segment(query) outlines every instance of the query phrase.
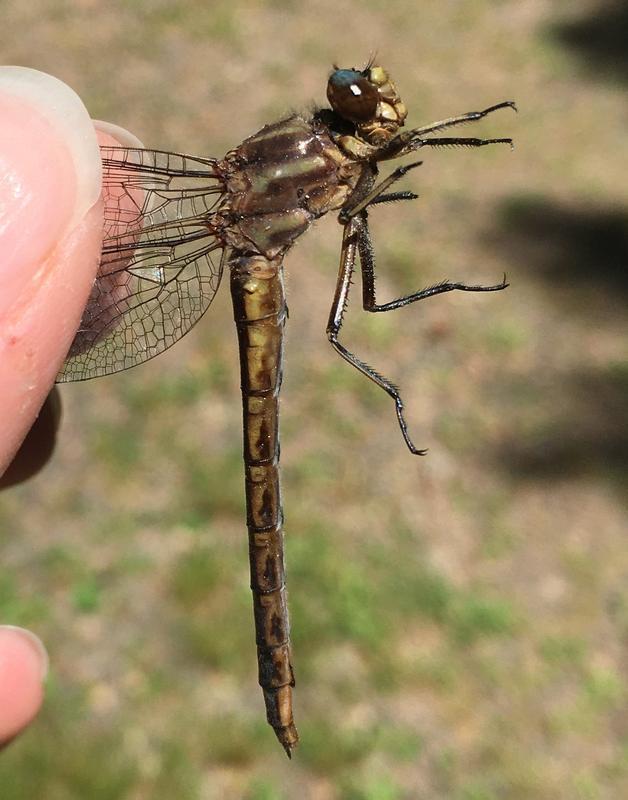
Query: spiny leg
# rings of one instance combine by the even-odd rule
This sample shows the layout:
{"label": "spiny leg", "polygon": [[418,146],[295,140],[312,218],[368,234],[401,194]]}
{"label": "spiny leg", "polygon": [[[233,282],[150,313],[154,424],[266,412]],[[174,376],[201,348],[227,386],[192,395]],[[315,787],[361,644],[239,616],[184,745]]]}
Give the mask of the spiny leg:
{"label": "spiny leg", "polygon": [[363,308],[367,311],[375,313],[394,310],[428,297],[456,290],[475,292],[486,292],[497,291],[507,288],[506,275],[499,284],[486,286],[482,285],[468,285],[464,283],[445,281],[385,303],[379,305],[376,300],[375,279],[375,258],[368,225],[366,211],[362,211],[355,219],[358,241],[358,246],[362,275],[363,299]]}
{"label": "spiny leg", "polygon": [[425,455],[428,451],[416,448],[409,435],[403,412],[404,406],[398,389],[394,384],[348,350],[339,342],[338,338],[347,304],[351,279],[354,269],[357,250],[360,237],[357,221],[354,217],[344,227],[343,237],[338,278],[327,327],[328,340],[340,356],[389,394],[394,399],[398,421],[402,434],[410,452],[416,455]]}
{"label": "spiny leg", "polygon": [[[385,202],[389,199],[410,199],[410,196],[400,197],[403,193],[397,193],[385,194],[386,189],[403,177],[411,170],[422,165],[423,161],[416,161],[406,165],[399,166],[389,175],[377,184],[374,183],[376,167],[373,172],[364,171],[356,187],[339,213],[338,219],[340,223],[344,225],[368,206],[380,202]],[[512,145],[512,138],[483,139],[464,137],[442,137],[431,139],[418,139],[413,136],[410,140],[406,141],[402,149],[394,154],[398,156],[405,155],[425,146],[441,147],[446,146],[458,146],[479,147],[503,143]]]}
{"label": "spiny leg", "polygon": [[502,283],[491,286],[474,286],[446,281],[381,305],[376,303],[375,286],[375,269],[374,254],[369,232],[366,209],[356,215],[345,225],[337,286],[327,328],[328,338],[332,345],[343,358],[385,390],[394,399],[399,425],[409,450],[415,455],[425,455],[428,450],[416,448],[409,435],[403,411],[404,405],[398,389],[395,385],[349,351],[337,340],[347,303],[352,274],[355,266],[356,250],[359,256],[362,274],[363,298],[363,308],[370,312],[381,312],[394,310],[430,296],[454,290],[471,291],[496,291],[508,287],[505,275]]}
{"label": "spiny leg", "polygon": [[427,134],[439,131],[462,124],[478,121],[494,111],[504,108],[510,108],[517,112],[515,101],[505,101],[487,108],[481,111],[468,112],[460,115],[444,119],[419,128],[415,128],[403,135],[412,135],[413,137],[421,137]]}
{"label": "spiny leg", "polygon": [[[343,226],[369,205],[403,199],[417,199],[417,195],[407,191],[385,193],[387,189],[413,169],[422,165],[423,161],[416,161],[398,167],[379,183],[375,183],[377,168],[373,163],[370,170],[365,168],[355,188],[339,213],[338,220]],[[417,139],[413,137],[404,147],[402,151],[396,153],[397,156],[404,155],[424,146],[460,146],[481,147],[492,144],[501,143],[507,143],[512,145],[512,139],[508,138],[489,139],[465,138],[451,138]]]}
{"label": "spiny leg", "polygon": [[411,192],[395,192],[386,194],[386,189],[403,177],[411,170],[422,165],[423,161],[418,161],[397,167],[391,174],[375,185],[373,176],[358,185],[347,200],[339,213],[338,220],[344,226],[368,206],[394,199],[415,199],[419,196]]}
{"label": "spiny leg", "polygon": [[505,138],[483,139],[471,137],[439,137],[431,139],[412,138],[397,155],[406,155],[423,147],[470,147],[477,148],[495,144],[509,144],[512,149],[513,143],[512,138]]}
{"label": "spiny leg", "polygon": [[[338,339],[348,300],[348,295],[355,264],[356,252],[359,252],[363,281],[363,308],[371,313],[393,310],[430,296],[454,290],[471,291],[496,291],[508,287],[505,274],[502,283],[492,286],[474,286],[446,281],[382,305],[377,305],[375,293],[374,255],[369,233],[366,208],[370,205],[404,199],[416,199],[418,195],[405,191],[386,193],[386,189],[423,162],[419,161],[396,168],[390,175],[379,183],[375,185],[376,166],[370,173],[365,171],[352,194],[339,214],[338,220],[344,227],[338,279],[327,327],[328,339],[340,356],[387,392],[394,399],[399,425],[409,450],[415,455],[425,455],[428,451],[416,448],[409,435],[403,412],[404,406],[398,388],[386,378],[345,348]],[[510,138],[491,139],[459,138],[415,139],[418,133],[425,133],[426,129],[411,131],[400,148],[395,148],[394,156],[402,155],[424,146],[464,146],[479,147],[497,143],[513,144]],[[506,102],[489,108],[482,112],[475,112],[428,126],[431,131],[463,122],[478,119],[496,109],[509,106],[514,108],[514,103]]]}
{"label": "spiny leg", "polygon": [[[357,192],[358,196],[356,203],[356,192],[350,196],[339,214],[339,221],[346,225],[352,220],[356,221],[356,230],[363,280],[363,308],[370,312],[379,312],[393,310],[431,296],[455,290],[477,292],[487,292],[505,289],[508,285],[505,274],[501,283],[494,285],[469,285],[459,282],[445,281],[381,305],[376,303],[374,274],[375,258],[368,227],[366,207],[396,199],[416,199],[417,196],[410,192],[396,192],[385,194],[385,190],[411,170],[421,165],[423,161],[417,161],[397,168],[387,177],[369,189],[367,185]],[[503,140],[480,140],[490,143]]]}
{"label": "spiny leg", "polygon": [[380,195],[370,202],[369,206],[391,202],[395,202],[403,200],[411,200],[418,199],[419,195],[410,191],[398,191]]}
{"label": "spiny leg", "polygon": [[506,101],[490,107],[482,111],[472,112],[438,121],[422,127],[403,132],[391,140],[381,153],[380,158],[394,158],[404,155],[429,144],[433,142],[432,146],[465,146],[478,147],[496,143],[507,143],[512,146],[511,138],[501,139],[454,138],[436,139],[427,139],[423,138],[428,134],[443,130],[457,125],[476,121],[501,108],[510,108],[517,111],[514,101]]}

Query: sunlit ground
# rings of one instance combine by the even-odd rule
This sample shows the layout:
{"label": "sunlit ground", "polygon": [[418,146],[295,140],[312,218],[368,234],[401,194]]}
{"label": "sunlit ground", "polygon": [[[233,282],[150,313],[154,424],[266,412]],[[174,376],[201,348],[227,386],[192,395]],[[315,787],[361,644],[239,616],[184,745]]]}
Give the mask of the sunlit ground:
{"label": "sunlit ground", "polygon": [[413,458],[404,447],[389,398],[336,358],[323,335],[336,276],[340,229],[332,218],[319,224],[287,259],[290,314],[282,411],[282,448],[289,584],[301,745],[289,764],[266,724],[256,674],[244,522],[237,353],[226,286],[193,333],[160,359],[126,374],[62,389],[64,425],[54,459],[35,480],[3,495],[0,507],[0,620],[33,628],[48,644],[53,663],[46,708],[33,728],[0,756],[1,800],[291,800],[295,798],[365,800],[601,800],[628,796],[628,731],[625,684],[628,632],[628,427],[627,423],[628,167],[626,84],[625,13],[621,4],[541,1],[387,3],[199,2],[102,5],[79,0],[12,5],[2,10],[2,59],[51,71],[78,89],[93,115],[130,127],[149,146],[218,156],[267,122],[323,98],[331,62],[361,66],[375,50],[398,84],[414,125],[514,97],[521,113],[499,112],[468,133],[516,137],[516,148],[425,152],[425,164],[406,181],[420,200],[372,210],[380,298],[388,299],[446,278],[493,284],[506,272],[512,287],[491,295],[449,294],[385,316],[361,314],[358,285],[347,324],[346,343],[401,386],[415,442],[431,449],[426,459]]}

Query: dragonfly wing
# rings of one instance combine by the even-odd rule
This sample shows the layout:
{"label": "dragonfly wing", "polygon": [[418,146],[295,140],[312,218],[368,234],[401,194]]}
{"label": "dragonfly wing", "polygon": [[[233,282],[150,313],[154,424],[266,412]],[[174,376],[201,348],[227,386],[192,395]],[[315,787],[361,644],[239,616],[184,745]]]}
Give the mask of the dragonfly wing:
{"label": "dragonfly wing", "polygon": [[224,258],[224,244],[214,233],[207,219],[221,201],[224,190],[214,160],[197,158],[160,151],[124,148],[101,148],[103,164],[103,196],[105,207],[105,231],[100,266],[78,331],[57,380],[61,382],[83,380],[124,370],[150,359],[164,351],[191,329],[208,308],[219,286]]}

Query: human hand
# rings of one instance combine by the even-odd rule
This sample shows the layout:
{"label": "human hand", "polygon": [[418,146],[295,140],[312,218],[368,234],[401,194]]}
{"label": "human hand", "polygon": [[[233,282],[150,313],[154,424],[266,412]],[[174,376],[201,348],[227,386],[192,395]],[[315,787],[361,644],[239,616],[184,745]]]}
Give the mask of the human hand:
{"label": "human hand", "polygon": [[[142,143],[126,131],[108,123],[93,122],[75,92],[55,78],[27,68],[6,67],[0,68],[0,299],[0,476],[4,473],[42,407],[75,334],[100,261],[103,221],[101,190],[101,163],[98,144],[139,147]],[[5,484],[15,482],[35,472],[51,451],[60,413],[53,408],[39,420],[45,442],[37,441],[25,460]]]}
{"label": "human hand", "polygon": [[76,331],[97,269],[102,237],[101,168],[95,131],[85,108],[73,91],[56,79],[30,69],[6,66],[0,70],[0,287],[0,475],[4,471],[37,416]]}
{"label": "human hand", "polygon": [[10,626],[0,626],[0,748],[12,740],[36,716],[43,699],[43,685],[48,669],[48,656],[41,641],[32,633],[21,628]]}
{"label": "human hand", "polygon": [[[0,477],[0,487],[21,481],[38,470],[51,454],[60,415],[58,397],[40,412],[79,325],[100,258],[103,223],[101,191],[101,163],[98,144],[142,146],[131,134],[106,123],[93,123],[77,94],[55,78],[26,68],[0,67],[0,327]],[[0,744],[9,741],[35,716],[42,701],[47,659],[42,643],[27,631],[0,625]],[[31,426],[26,446],[14,457]]]}

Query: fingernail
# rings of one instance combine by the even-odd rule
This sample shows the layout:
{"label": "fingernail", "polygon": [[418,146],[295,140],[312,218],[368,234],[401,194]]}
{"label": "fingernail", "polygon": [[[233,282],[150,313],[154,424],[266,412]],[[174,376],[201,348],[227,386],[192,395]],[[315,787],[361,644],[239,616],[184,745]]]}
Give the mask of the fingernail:
{"label": "fingernail", "polygon": [[125,147],[136,148],[144,148],[142,141],[133,134],[124,128],[115,124],[100,120],[93,120],[93,124],[96,130],[114,141],[102,141],[99,143],[111,146],[121,145]]}
{"label": "fingernail", "polygon": [[[30,68],[14,66],[0,67],[0,93],[18,98],[35,108],[59,134],[66,147],[74,164],[77,178],[77,191],[74,221],[78,222],[99,198],[101,189],[101,161],[92,122],[84,105],[74,90],[53,76]],[[33,158],[36,153],[36,148],[32,153]]]}
{"label": "fingernail", "polygon": [[0,294],[0,321],[19,301],[28,309],[34,291],[44,282],[41,268],[60,241],[76,227],[99,198],[101,189],[101,161],[95,131],[84,106],[74,91],[54,77],[24,67],[0,67],[0,245],[2,253],[0,268],[2,290]]}
{"label": "fingernail", "polygon": [[31,649],[35,654],[40,665],[41,675],[42,682],[46,679],[49,671],[49,657],[46,649],[42,641],[31,631],[17,626],[9,625],[0,625],[0,633],[6,631],[19,637],[28,644]]}

